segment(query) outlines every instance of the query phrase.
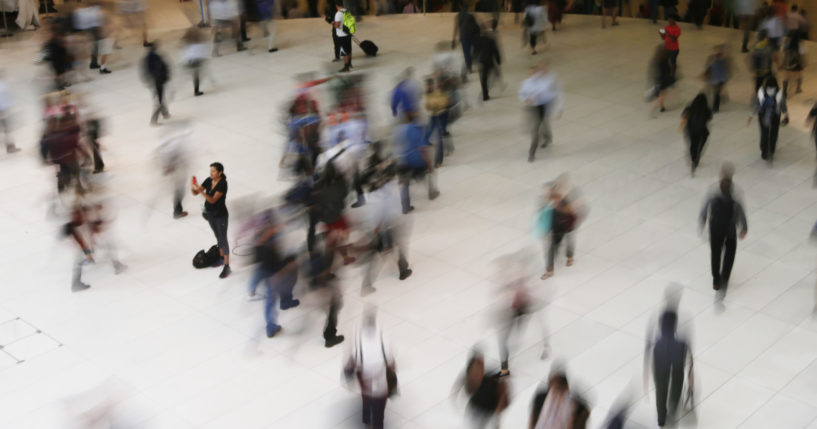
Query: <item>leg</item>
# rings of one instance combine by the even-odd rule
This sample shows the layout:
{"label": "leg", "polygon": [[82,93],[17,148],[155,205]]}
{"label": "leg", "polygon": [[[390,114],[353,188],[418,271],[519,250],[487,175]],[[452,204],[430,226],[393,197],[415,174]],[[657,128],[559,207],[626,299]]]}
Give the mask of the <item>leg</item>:
{"label": "leg", "polygon": [[772,118],[772,122],[769,127],[768,148],[768,155],[770,160],[773,159],[775,153],[779,130],[780,124],[780,117],[778,116]]}
{"label": "leg", "polygon": [[174,209],[173,214],[175,218],[183,217],[186,216],[186,212],[183,209],[182,202],[185,192],[185,187],[186,181],[184,177],[179,180],[175,180],[176,184],[174,192]]}
{"label": "leg", "polygon": [[472,47],[471,40],[467,38],[461,38],[461,44],[464,56],[465,66],[467,73],[471,73],[472,69]]}
{"label": "leg", "polygon": [[723,90],[724,82],[714,84],[713,93],[713,106],[712,108],[713,112],[718,112],[719,110],[721,98],[721,94]]}
{"label": "leg", "polygon": [[438,197],[439,193],[436,182],[436,171],[428,171],[426,179],[427,180],[428,194],[430,200],[434,200]]}
{"label": "leg", "polygon": [[539,142],[539,136],[543,118],[544,116],[544,105],[533,106],[529,109],[529,113],[532,127],[531,132],[531,142],[529,152],[529,161],[533,161]]}
{"label": "leg", "polygon": [[716,231],[710,230],[711,265],[711,271],[713,278],[713,285],[716,290],[720,289],[722,285],[721,270],[721,260],[723,249],[723,245],[724,239],[723,235]]}
{"label": "leg", "polygon": [[274,19],[269,19],[271,20],[266,21],[265,26],[267,32],[268,42],[268,52],[274,52],[278,50],[275,45],[276,23]]}
{"label": "leg", "polygon": [[672,368],[669,386],[669,395],[667,406],[667,414],[672,422],[675,420],[677,411],[680,401],[682,390],[684,383],[684,374],[683,367],[679,368]]}
{"label": "leg", "polygon": [[410,182],[410,177],[405,177],[400,179],[400,186],[401,200],[402,210],[404,214],[410,212],[413,208],[410,202],[410,190],[409,186]]}
{"label": "leg", "polygon": [[277,299],[278,297],[270,282],[266,282],[267,289],[265,299],[264,312],[266,327],[266,333],[268,337],[272,337],[282,329],[277,323]]}
{"label": "leg", "polygon": [[572,231],[564,234],[565,235],[564,239],[566,243],[566,250],[567,264],[569,267],[572,263],[574,257],[575,247],[575,243],[574,234]]}
{"label": "leg", "polygon": [[372,420],[373,409],[373,405],[374,399],[371,397],[362,394],[362,423],[366,426],[370,425]]}
{"label": "leg", "polygon": [[556,232],[551,232],[551,238],[550,245],[548,249],[547,268],[547,272],[552,274],[554,270],[555,260],[556,255],[559,246],[565,234]]}
{"label": "leg", "polygon": [[543,148],[552,143],[552,134],[548,116],[547,115],[547,106],[544,106],[544,110],[542,115],[541,124],[543,139]]}
{"label": "leg", "polygon": [[200,91],[200,64],[196,64],[195,66],[194,64],[192,71],[193,75],[194,93],[195,97],[196,96],[204,94]]}
{"label": "leg", "polygon": [[489,66],[482,64],[479,69],[479,76],[482,93],[482,97],[483,101],[489,100],[488,85],[488,75],[490,71]]}
{"label": "leg", "polygon": [[[333,290],[327,316],[326,326],[323,335],[326,347],[331,347],[343,341],[343,336],[337,336],[337,319],[339,311],[341,307],[341,299],[339,291]],[[329,286],[333,288],[336,286]]]}
{"label": "leg", "polygon": [[759,119],[760,135],[760,147],[761,151],[762,159],[766,160],[769,156],[769,143],[770,127],[764,126],[762,123],[762,119]]}
{"label": "leg", "polygon": [[387,400],[386,396],[382,398],[373,398],[371,410],[372,414],[372,429],[384,429],[384,417]]}
{"label": "leg", "polygon": [[667,370],[666,373],[654,371],[654,376],[656,403],[658,423],[658,426],[664,427],[666,423],[667,413],[667,402],[670,385],[670,375]]}
{"label": "leg", "polygon": [[729,237],[724,240],[724,247],[725,249],[721,274],[722,283],[724,292],[728,284],[735,258],[737,241],[736,237]]}
{"label": "leg", "polygon": [[364,271],[364,276],[361,288],[361,294],[363,295],[374,292],[373,283],[377,276],[379,271],[379,255],[375,249],[370,250],[369,260]]}
{"label": "leg", "polygon": [[271,274],[262,268],[263,267],[259,264],[254,270],[249,282],[248,287],[248,292],[250,296],[255,296],[258,284],[263,280],[265,280],[269,278]]}

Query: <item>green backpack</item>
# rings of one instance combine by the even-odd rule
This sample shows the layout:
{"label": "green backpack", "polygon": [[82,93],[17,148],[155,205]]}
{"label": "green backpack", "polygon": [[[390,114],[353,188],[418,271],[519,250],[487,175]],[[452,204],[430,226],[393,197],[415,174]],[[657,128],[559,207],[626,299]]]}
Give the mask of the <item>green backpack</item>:
{"label": "green backpack", "polygon": [[342,25],[344,30],[351,35],[355,34],[355,18],[348,10],[344,10]]}

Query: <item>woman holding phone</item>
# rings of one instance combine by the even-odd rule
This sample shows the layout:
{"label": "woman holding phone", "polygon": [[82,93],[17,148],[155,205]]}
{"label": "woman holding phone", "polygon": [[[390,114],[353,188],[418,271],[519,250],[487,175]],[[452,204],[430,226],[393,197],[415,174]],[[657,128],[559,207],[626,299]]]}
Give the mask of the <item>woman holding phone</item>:
{"label": "woman holding phone", "polygon": [[227,237],[228,221],[229,215],[226,205],[226,196],[228,188],[226,177],[223,173],[224,169],[223,165],[219,162],[215,162],[210,165],[210,175],[200,186],[194,176],[192,180],[191,189],[193,195],[197,195],[201,194],[205,199],[203,215],[208,222],[216,237],[220,255],[224,263],[223,269],[219,277],[223,279],[227,277],[232,273],[229,264],[229,246]]}

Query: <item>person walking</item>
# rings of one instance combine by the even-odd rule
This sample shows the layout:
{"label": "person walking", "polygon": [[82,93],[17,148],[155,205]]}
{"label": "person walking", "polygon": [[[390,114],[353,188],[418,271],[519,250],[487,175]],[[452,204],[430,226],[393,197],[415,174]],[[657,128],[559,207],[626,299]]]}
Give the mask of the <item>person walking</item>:
{"label": "person walking", "polygon": [[677,66],[677,59],[679,55],[679,39],[681,35],[681,30],[677,23],[678,16],[672,13],[668,18],[668,25],[663,29],[659,31],[661,37],[664,41],[664,45],[671,67],[671,74],[674,80],[676,76]]}
{"label": "person walking", "polygon": [[520,100],[526,105],[531,121],[531,140],[528,161],[532,163],[535,159],[535,153],[539,145],[540,135],[543,139],[542,148],[552,143],[552,135],[549,117],[560,116],[563,108],[563,93],[561,85],[555,72],[550,70],[548,62],[544,61],[538,66],[531,68],[531,75],[522,83],[518,95]]}
{"label": "person walking", "polygon": [[575,242],[573,233],[586,215],[575,190],[570,190],[566,175],[561,175],[553,184],[549,190],[550,205],[552,206],[550,241],[547,250],[546,271],[539,279],[545,280],[553,276],[556,254],[562,241],[566,241],[566,266],[571,267],[574,263],[574,254]]}
{"label": "person walking", "polygon": [[398,172],[400,179],[402,212],[406,214],[414,210],[410,200],[410,191],[409,187],[412,180],[426,178],[428,185],[428,196],[430,200],[436,199],[440,193],[436,185],[436,177],[431,157],[428,151],[429,142],[425,137],[425,127],[420,124],[413,114],[408,114],[406,122],[395,127],[393,134],[393,140],[396,146],[395,152],[397,156]]}
{"label": "person walking", "polygon": [[192,27],[188,29],[183,37],[184,47],[182,54],[184,64],[192,74],[194,90],[194,96],[200,96],[204,94],[200,90],[200,77],[202,69],[208,59],[208,47],[205,41],[204,34],[196,27]]}
{"label": "person walking", "polygon": [[757,116],[760,129],[760,141],[761,157],[770,164],[773,162],[780,125],[786,125],[788,122],[788,117],[785,92],[779,89],[777,81],[773,76],[766,79],[757,93],[757,102],[753,113],[749,118],[747,122],[747,126],[751,123],[752,119]]}
{"label": "person walking", "polygon": [[680,128],[684,130],[689,144],[689,148],[691,167],[691,175],[694,177],[697,168],[699,164],[703,148],[709,135],[708,124],[712,117],[712,112],[709,108],[705,93],[699,93],[687,107],[683,110]]}
{"label": "person walking", "polygon": [[617,18],[618,4],[618,0],[602,0],[602,12],[601,14],[602,28],[606,28],[606,20],[607,16],[611,16],[611,26],[617,26],[619,25],[616,19]]}
{"label": "person walking", "polygon": [[[662,428],[676,423],[677,410],[679,406],[684,385],[687,384],[690,392],[694,387],[693,359],[691,349],[685,339],[676,335],[678,319],[677,313],[671,309],[661,315],[659,323],[660,329],[657,338],[648,338],[644,359],[644,377],[645,389],[648,382],[648,375],[651,369],[655,392],[658,426]],[[689,368],[685,383],[685,373],[687,359],[689,363]]]}
{"label": "person walking", "polygon": [[538,388],[533,397],[528,425],[528,429],[584,429],[590,414],[590,409],[583,399],[571,392],[566,374],[561,368],[557,367],[551,370],[546,384]]}
{"label": "person walking", "polygon": [[224,265],[219,277],[223,279],[231,274],[230,264],[230,250],[227,236],[229,215],[226,205],[226,196],[228,189],[227,179],[224,173],[224,167],[220,162],[215,162],[210,165],[210,173],[208,178],[199,185],[194,181],[191,186],[193,195],[197,195],[201,194],[205,199],[203,215],[208,222],[213,232],[216,237],[220,255]]}
{"label": "person walking", "polygon": [[352,33],[354,33],[354,17],[343,5],[343,0],[337,0],[336,7],[336,12],[334,16],[333,25],[338,41],[339,48],[338,51],[339,56],[343,58],[344,66],[339,72],[349,72],[352,67]]}
{"label": "person walking", "polygon": [[473,14],[469,13],[469,4],[466,0],[463,5],[462,9],[458,12],[455,18],[455,22],[451,44],[452,49],[455,47],[458,39],[463,52],[464,61],[464,65],[461,76],[463,82],[467,81],[467,75],[472,72],[472,64],[473,44],[477,39],[480,34],[480,28]]}
{"label": "person walking", "polygon": [[537,53],[536,49],[537,41],[541,38],[543,43],[546,43],[546,36],[545,29],[547,21],[547,11],[539,2],[539,0],[531,0],[525,9],[525,14],[523,20],[523,25],[525,25],[528,38],[527,42],[531,49],[531,55],[535,55]]}
{"label": "person walking", "polygon": [[705,78],[711,89],[713,99],[712,106],[712,112],[717,113],[720,108],[722,95],[725,86],[731,76],[732,71],[732,67],[726,46],[722,44],[715,47],[714,52],[707,60],[704,74]]}
{"label": "person walking", "polygon": [[479,67],[479,75],[482,93],[482,100],[487,101],[490,99],[489,94],[489,80],[493,74],[499,76],[499,67],[501,64],[501,57],[497,43],[492,30],[484,28],[481,34],[475,43],[474,50]]}
{"label": "person walking", "polygon": [[745,53],[749,52],[748,45],[749,38],[754,22],[755,13],[756,11],[755,0],[735,0],[735,12],[738,16],[739,24],[741,30],[743,34],[741,52]]}
{"label": "person walking", "polygon": [[279,1],[271,0],[255,0],[255,5],[259,14],[260,24],[262,27],[264,35],[267,39],[267,50],[270,54],[279,51],[275,44],[277,10]]}
{"label": "person walking", "polygon": [[431,137],[436,135],[437,139],[437,145],[434,163],[435,168],[441,168],[446,151],[445,142],[447,133],[448,111],[451,104],[448,92],[444,91],[442,78],[432,79],[427,79],[426,86],[426,101],[425,105],[430,117],[429,124],[427,128],[425,139],[431,142]]}
{"label": "person walking", "polygon": [[777,63],[778,54],[768,38],[766,30],[760,30],[757,34],[757,41],[752,47],[751,52],[747,59],[750,71],[752,71],[754,78],[754,87],[752,99],[752,105],[756,104],[756,99],[755,95],[760,89],[766,79],[773,76],[773,64]]}
{"label": "person walking", "polygon": [[651,115],[654,115],[656,111],[661,112],[666,112],[665,104],[668,91],[675,85],[675,78],[670,60],[669,54],[664,45],[658,45],[650,65],[650,74],[653,80],[653,85],[648,91],[648,101],[654,98],[655,102],[653,105]]}
{"label": "person walking", "polygon": [[711,191],[705,202],[699,218],[700,231],[702,232],[705,224],[709,222],[709,234],[711,250],[711,268],[713,280],[713,289],[718,291],[719,300],[722,301],[726,293],[736,252],[737,238],[744,239],[748,231],[748,226],[744,209],[739,197],[735,196],[736,192],[733,183],[734,167],[729,163],[722,165],[719,183],[716,190]]}
{"label": "person walking", "polygon": [[372,285],[378,273],[380,260],[396,248],[399,280],[404,280],[411,276],[412,272],[407,259],[406,229],[397,210],[399,195],[399,191],[394,179],[397,172],[397,166],[394,160],[383,155],[381,142],[374,142],[370,147],[372,152],[367,161],[367,165],[362,174],[361,181],[368,187],[370,217],[371,221],[369,228],[371,240],[362,258],[366,264],[361,289],[361,296],[366,296],[376,291]]}
{"label": "person walking", "polygon": [[504,378],[497,372],[486,373],[484,356],[479,352],[475,350],[469,359],[464,374],[456,381],[452,390],[452,397],[464,389],[468,397],[468,415],[469,427],[476,429],[486,429],[493,420],[497,426],[501,417],[500,415],[508,406],[510,401],[509,388]]}
{"label": "person walking", "polygon": [[360,388],[362,400],[362,419],[363,425],[372,429],[383,429],[386,405],[389,397],[396,393],[396,363],[390,347],[386,344],[382,331],[377,323],[376,311],[370,307],[365,310],[362,324],[356,336],[356,340],[349,354],[344,372],[348,380],[356,376]]}
{"label": "person walking", "polygon": [[158,118],[160,114],[167,120],[170,116],[166,103],[165,94],[165,85],[170,79],[170,69],[166,62],[158,52],[158,42],[152,42],[148,48],[148,53],[143,61],[143,77],[151,86],[154,91],[154,95],[156,99],[156,106],[151,117],[150,125],[158,126]]}
{"label": "person walking", "polygon": [[788,96],[789,80],[796,80],[796,85],[795,94],[802,93],[802,71],[804,67],[804,59],[801,52],[800,35],[798,30],[790,30],[783,47],[783,60],[780,67],[783,72],[783,87],[782,91],[784,96]]}
{"label": "person walking", "polygon": [[188,122],[184,121],[178,124],[174,124],[161,139],[157,148],[157,155],[165,177],[169,178],[173,189],[173,219],[179,219],[187,216],[188,212],[184,210],[182,203],[185,191],[185,186],[187,182],[189,169],[189,163],[191,152],[187,141],[192,132]]}

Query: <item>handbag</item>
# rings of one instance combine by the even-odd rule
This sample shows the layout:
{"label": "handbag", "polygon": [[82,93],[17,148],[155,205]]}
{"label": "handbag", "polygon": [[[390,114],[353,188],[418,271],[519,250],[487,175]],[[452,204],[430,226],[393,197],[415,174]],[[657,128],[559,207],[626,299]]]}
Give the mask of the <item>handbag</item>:
{"label": "handbag", "polygon": [[552,226],[553,211],[551,205],[546,205],[540,209],[536,218],[536,222],[534,226],[535,230],[535,234],[537,238],[543,238],[551,230]]}

